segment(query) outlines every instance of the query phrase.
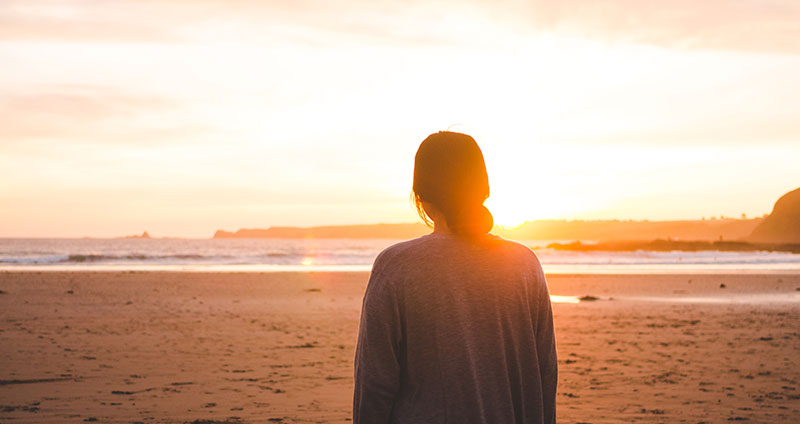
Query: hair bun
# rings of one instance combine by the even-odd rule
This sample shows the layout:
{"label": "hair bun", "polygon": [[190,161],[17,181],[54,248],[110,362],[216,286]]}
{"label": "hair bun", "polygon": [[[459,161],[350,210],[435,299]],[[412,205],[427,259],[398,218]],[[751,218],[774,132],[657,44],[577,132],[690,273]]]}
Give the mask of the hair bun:
{"label": "hair bun", "polygon": [[490,232],[494,223],[492,214],[483,204],[479,204],[477,207],[473,207],[463,210],[459,213],[450,216],[448,220],[448,224],[454,233],[469,236],[475,236],[484,234]]}
{"label": "hair bun", "polygon": [[493,215],[491,213],[485,205],[481,204],[478,210],[478,213],[476,217],[475,227],[482,233],[490,232],[494,225]]}

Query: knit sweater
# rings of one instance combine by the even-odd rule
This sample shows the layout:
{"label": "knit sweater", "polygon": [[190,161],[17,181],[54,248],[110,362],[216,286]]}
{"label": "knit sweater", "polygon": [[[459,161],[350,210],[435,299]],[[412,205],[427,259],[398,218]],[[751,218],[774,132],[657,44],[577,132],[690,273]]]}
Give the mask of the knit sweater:
{"label": "knit sweater", "polygon": [[556,348],[550,299],[543,271],[535,254],[527,246],[492,235],[476,240],[467,240],[453,235],[434,233],[386,248],[375,260],[364,297],[355,359],[354,424],[457,423],[461,424],[554,423],[557,376]]}

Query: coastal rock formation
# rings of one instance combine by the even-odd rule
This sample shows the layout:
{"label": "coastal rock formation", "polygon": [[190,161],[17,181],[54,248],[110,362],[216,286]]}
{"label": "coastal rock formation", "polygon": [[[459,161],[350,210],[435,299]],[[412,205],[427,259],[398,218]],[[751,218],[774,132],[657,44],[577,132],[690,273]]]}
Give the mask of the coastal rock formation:
{"label": "coastal rock formation", "polygon": [[747,240],[754,242],[767,243],[800,243],[800,187],[784,195],[776,202],[772,212],[764,221],[755,228]]}

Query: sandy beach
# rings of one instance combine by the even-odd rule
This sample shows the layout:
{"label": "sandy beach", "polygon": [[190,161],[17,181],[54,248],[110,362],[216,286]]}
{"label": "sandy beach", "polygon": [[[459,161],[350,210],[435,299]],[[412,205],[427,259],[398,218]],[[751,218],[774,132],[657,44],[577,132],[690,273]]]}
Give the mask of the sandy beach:
{"label": "sandy beach", "polygon": [[[348,423],[352,394],[352,365],[361,301],[368,273],[29,272],[0,271],[0,422],[210,423],[221,422]],[[598,297],[598,301],[554,304],[560,371],[558,402],[559,423],[657,422],[800,422],[800,275],[548,275],[551,295]]]}

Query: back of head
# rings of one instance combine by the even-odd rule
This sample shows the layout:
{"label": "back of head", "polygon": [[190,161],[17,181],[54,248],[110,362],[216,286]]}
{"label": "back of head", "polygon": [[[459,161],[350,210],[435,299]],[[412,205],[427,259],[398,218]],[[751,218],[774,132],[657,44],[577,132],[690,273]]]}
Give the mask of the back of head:
{"label": "back of head", "polygon": [[480,236],[490,231],[493,226],[492,214],[482,205],[489,195],[488,177],[482,152],[474,139],[469,135],[452,132],[439,132],[430,135],[422,142],[416,154],[414,171],[413,192],[418,211],[426,224],[430,222],[422,207],[422,202],[428,202],[437,208],[445,217],[447,226],[454,234],[469,238]]}

